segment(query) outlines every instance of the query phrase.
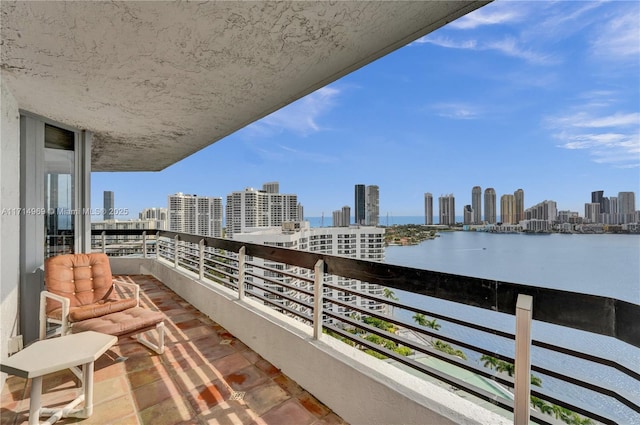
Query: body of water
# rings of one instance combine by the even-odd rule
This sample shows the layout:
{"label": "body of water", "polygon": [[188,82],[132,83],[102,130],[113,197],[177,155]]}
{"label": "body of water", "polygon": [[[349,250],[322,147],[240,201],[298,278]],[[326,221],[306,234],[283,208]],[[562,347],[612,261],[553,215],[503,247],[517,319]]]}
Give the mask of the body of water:
{"label": "body of water", "polygon": [[[604,296],[640,304],[640,235],[555,235],[498,234],[475,232],[442,232],[438,238],[412,246],[387,246],[385,262],[410,267]],[[533,338],[610,359],[640,373],[640,350],[615,339],[534,321]],[[533,348],[532,363],[613,389],[639,404],[640,400],[640,383],[612,369],[544,350]],[[395,289],[396,295],[404,304],[514,333],[515,317],[406,292]],[[640,424],[640,415],[615,400],[592,393],[545,376],[540,376],[543,381],[542,391],[593,410],[625,424]],[[441,333],[513,357],[514,342],[442,321]],[[413,313],[397,308],[393,314],[400,319],[411,323]],[[480,363],[478,353],[467,353],[470,362]]]}

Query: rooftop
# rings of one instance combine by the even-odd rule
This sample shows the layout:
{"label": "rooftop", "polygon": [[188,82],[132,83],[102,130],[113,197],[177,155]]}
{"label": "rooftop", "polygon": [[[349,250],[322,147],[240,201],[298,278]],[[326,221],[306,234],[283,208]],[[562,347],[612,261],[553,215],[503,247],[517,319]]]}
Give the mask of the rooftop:
{"label": "rooftop", "polygon": [[[164,313],[166,317],[165,353],[158,355],[131,339],[123,339],[98,360],[95,365],[94,414],[86,420],[71,418],[62,419],[57,423],[108,424],[144,424],[163,425],[186,424],[259,424],[296,425],[345,424],[343,420],[308,392],[218,324],[208,318],[153,277],[145,275],[130,275],[117,277],[141,286],[141,305]],[[8,378],[2,392],[1,425],[24,424],[28,423],[29,401],[29,380],[13,376]],[[43,383],[43,405],[50,407],[63,406],[76,397],[78,391],[76,377],[68,370],[45,376]]]}

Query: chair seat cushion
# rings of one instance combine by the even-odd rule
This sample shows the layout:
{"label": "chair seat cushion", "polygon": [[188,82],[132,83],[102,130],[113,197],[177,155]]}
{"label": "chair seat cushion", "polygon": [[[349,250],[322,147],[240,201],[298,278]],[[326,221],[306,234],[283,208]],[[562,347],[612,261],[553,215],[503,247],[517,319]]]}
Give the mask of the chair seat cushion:
{"label": "chair seat cushion", "polygon": [[[137,306],[137,301],[134,297],[130,299],[114,299],[102,300],[92,304],[70,308],[68,319],[71,322],[78,322],[126,310]],[[62,314],[62,308],[58,308],[48,313],[48,317],[59,320],[61,320]]]}
{"label": "chair seat cushion", "polygon": [[164,320],[164,313],[152,311],[141,307],[134,307],[126,310],[109,314],[103,316],[74,323],[71,329],[73,333],[77,333],[90,330],[116,336],[119,336],[132,333],[146,329],[156,325]]}

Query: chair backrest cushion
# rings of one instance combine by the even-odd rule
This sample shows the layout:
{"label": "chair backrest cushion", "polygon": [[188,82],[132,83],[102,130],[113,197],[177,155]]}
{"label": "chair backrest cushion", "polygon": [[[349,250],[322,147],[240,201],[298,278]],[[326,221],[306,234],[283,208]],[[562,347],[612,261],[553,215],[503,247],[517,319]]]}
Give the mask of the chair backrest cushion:
{"label": "chair backrest cushion", "polygon": [[[46,289],[53,293],[70,299],[70,306],[74,307],[92,304],[107,298],[113,287],[113,281],[108,256],[103,253],[94,253],[90,254],[68,254],[51,257],[45,260],[45,281]],[[47,302],[47,313],[61,306],[59,302]]]}

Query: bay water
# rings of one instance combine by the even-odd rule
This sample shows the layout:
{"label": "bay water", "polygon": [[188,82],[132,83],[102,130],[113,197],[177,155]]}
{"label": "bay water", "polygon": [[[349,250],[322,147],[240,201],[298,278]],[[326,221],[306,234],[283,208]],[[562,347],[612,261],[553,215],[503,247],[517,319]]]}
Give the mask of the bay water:
{"label": "bay water", "polygon": [[[423,269],[603,296],[640,304],[640,235],[614,235],[551,234],[547,235],[503,234],[453,231],[439,233],[439,237],[411,246],[390,246],[386,248],[385,263]],[[533,322],[532,338],[613,360],[640,373],[640,349],[612,338],[543,323]],[[532,351],[532,363],[615,390],[636,403],[640,403],[640,383],[613,369],[534,347]],[[612,418],[623,424],[640,424],[640,415],[617,401],[537,373],[543,379],[543,386],[540,390]],[[402,291],[394,290],[396,295],[404,304],[514,333],[515,317]],[[515,342],[442,321],[440,333],[513,357]],[[393,313],[399,319],[411,323],[413,312],[396,308]],[[481,367],[480,354],[467,352],[470,361]]]}

